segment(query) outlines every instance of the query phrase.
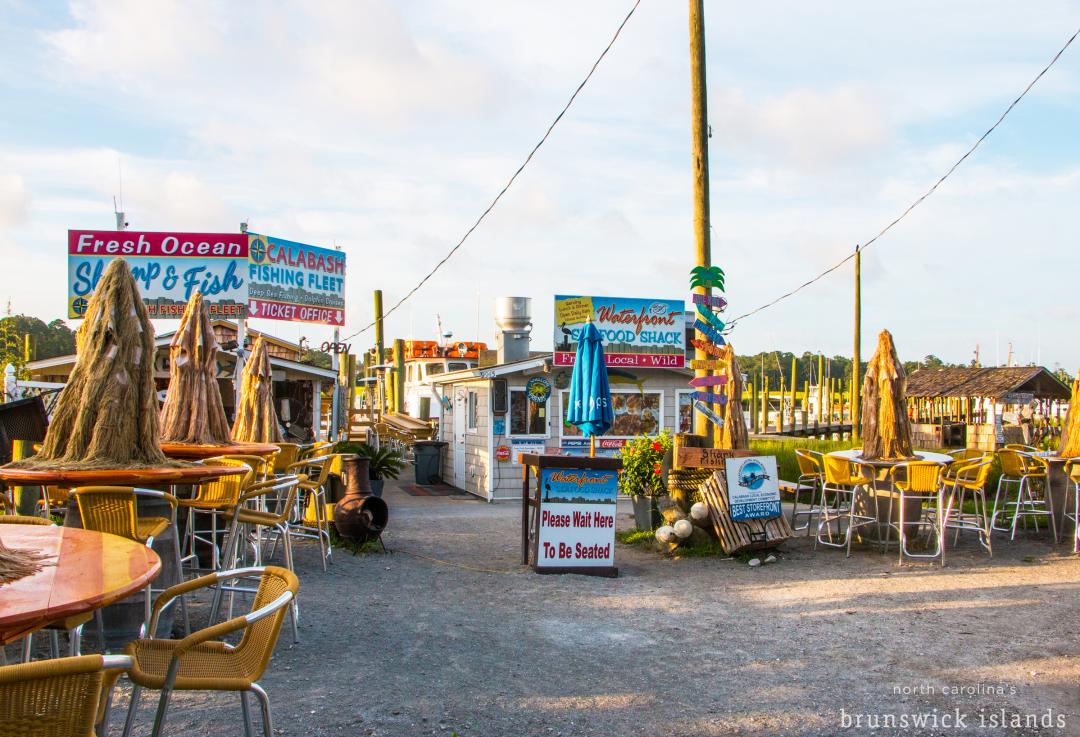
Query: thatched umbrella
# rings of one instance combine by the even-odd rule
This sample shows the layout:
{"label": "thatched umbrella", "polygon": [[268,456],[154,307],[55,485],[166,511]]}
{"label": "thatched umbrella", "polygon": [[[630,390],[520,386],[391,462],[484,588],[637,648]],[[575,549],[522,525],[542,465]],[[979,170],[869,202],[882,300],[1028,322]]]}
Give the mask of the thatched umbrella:
{"label": "thatched umbrella", "polygon": [[208,307],[200,292],[196,291],[190,298],[170,346],[170,382],[161,414],[161,437],[163,442],[224,445],[230,443],[230,430],[224,409],[217,379],[217,361],[218,345],[213,330]]}
{"label": "thatched umbrella", "polygon": [[723,449],[740,449],[744,450],[749,448],[748,435],[742,405],[742,395],[743,389],[742,376],[733,347],[728,344],[720,348],[719,360],[724,363],[724,371],[728,377],[728,382],[725,386],[727,398],[723,413],[724,426],[717,431],[714,437],[715,447]]}
{"label": "thatched umbrella", "polygon": [[1066,422],[1063,428],[1062,437],[1059,449],[1059,455],[1068,458],[1080,456],[1080,372],[1073,382],[1069,409]]}
{"label": "thatched umbrella", "polygon": [[242,374],[240,402],[232,432],[233,439],[240,442],[265,443],[283,442],[283,437],[279,426],[272,395],[272,376],[267,347],[263,337],[259,335],[244,366]]}
{"label": "thatched umbrella", "polygon": [[76,333],[77,358],[68,382],[59,399],[40,454],[10,465],[25,468],[68,469],[136,468],[183,465],[165,457],[160,448],[159,413],[153,374],[154,350],[154,331],[127,261],[117,258],[109,264],[89,301],[84,321]]}
{"label": "thatched umbrella", "polygon": [[862,389],[862,432],[863,448],[862,457],[867,460],[901,460],[913,458],[910,422],[905,406],[906,374],[897,354],[891,334],[884,329],[879,336],[877,349],[869,362]]}

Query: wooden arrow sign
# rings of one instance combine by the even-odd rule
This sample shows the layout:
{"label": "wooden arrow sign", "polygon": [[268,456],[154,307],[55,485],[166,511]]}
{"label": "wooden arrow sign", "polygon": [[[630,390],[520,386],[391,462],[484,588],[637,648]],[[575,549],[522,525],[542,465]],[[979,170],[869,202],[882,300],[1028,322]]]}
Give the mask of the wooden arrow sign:
{"label": "wooden arrow sign", "polygon": [[695,387],[701,387],[718,386],[726,384],[729,378],[725,375],[720,375],[718,376],[712,376],[696,377],[689,382],[689,385]]}
{"label": "wooden arrow sign", "polygon": [[724,425],[724,420],[718,415],[710,409],[707,405],[700,401],[695,401],[693,407],[694,405],[695,410],[701,413],[718,427],[723,429]]}
{"label": "wooden arrow sign", "polygon": [[697,305],[703,305],[714,308],[723,310],[728,304],[725,298],[719,296],[700,294],[696,293],[692,295],[692,302]]}
{"label": "wooden arrow sign", "polygon": [[720,348],[705,340],[698,338],[691,339],[691,343],[694,347],[699,349],[710,355],[717,357],[720,357],[721,353]]}
{"label": "wooden arrow sign", "polygon": [[723,331],[727,325],[707,308],[699,304],[696,308],[697,313],[701,320],[710,325],[715,329],[719,331]]}
{"label": "wooden arrow sign", "polygon": [[709,404],[713,404],[726,405],[728,400],[727,395],[724,394],[700,391],[697,391],[692,394],[693,399]]}
{"label": "wooden arrow sign", "polygon": [[696,359],[689,362],[690,368],[697,370],[723,370],[726,368],[726,364],[722,361],[716,360],[700,360]]}
{"label": "wooden arrow sign", "polygon": [[694,324],[694,328],[715,344],[722,347],[726,342],[721,333],[708,324],[697,318]]}

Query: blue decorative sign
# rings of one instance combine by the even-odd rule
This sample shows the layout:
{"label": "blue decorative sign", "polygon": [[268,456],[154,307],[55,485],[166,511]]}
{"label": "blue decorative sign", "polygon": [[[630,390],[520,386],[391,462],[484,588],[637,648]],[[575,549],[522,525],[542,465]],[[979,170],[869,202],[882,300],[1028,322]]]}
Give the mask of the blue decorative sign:
{"label": "blue decorative sign", "polygon": [[545,404],[550,397],[552,388],[550,383],[547,379],[540,377],[536,377],[529,380],[526,385],[526,394],[530,402],[538,404]]}
{"label": "blue decorative sign", "polygon": [[725,461],[732,520],[739,521],[774,518],[781,516],[781,507],[776,459],[772,456],[753,456],[755,457],[731,458]]}

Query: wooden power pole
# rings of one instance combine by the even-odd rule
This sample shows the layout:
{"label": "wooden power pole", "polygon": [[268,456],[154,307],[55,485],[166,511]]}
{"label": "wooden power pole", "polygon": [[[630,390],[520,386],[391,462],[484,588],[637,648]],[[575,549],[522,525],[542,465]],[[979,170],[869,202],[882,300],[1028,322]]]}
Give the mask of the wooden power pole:
{"label": "wooden power pole", "polygon": [[854,299],[854,340],[851,393],[851,403],[852,439],[857,440],[861,435],[861,293],[861,253],[860,248],[857,244],[855,253],[854,266],[855,276]]}
{"label": "wooden power pole", "polygon": [[[694,199],[695,266],[711,267],[708,143],[706,72],[704,22],[704,0],[689,0],[689,35],[692,109],[691,114]],[[693,428],[695,434],[707,436],[708,444],[712,446],[713,432],[712,422],[695,410]],[[695,347],[695,360],[708,360],[711,356]],[[705,295],[712,291],[707,287],[698,287],[694,290]],[[709,374],[708,370],[697,369],[694,376],[701,377]]]}

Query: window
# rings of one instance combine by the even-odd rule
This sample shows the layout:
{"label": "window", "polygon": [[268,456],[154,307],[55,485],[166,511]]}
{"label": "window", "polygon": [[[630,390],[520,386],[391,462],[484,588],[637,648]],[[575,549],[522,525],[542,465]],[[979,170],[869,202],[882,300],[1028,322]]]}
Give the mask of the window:
{"label": "window", "polygon": [[[664,427],[662,419],[663,393],[659,391],[633,391],[611,392],[612,406],[614,413],[614,422],[606,437],[613,438],[630,438],[643,434],[656,434]],[[562,419],[561,430],[562,437],[581,437],[582,433],[580,429],[566,421],[567,411],[569,403],[569,391],[565,390],[561,392]]]}
{"label": "window", "polygon": [[462,362],[450,362],[448,367],[448,371],[454,371],[463,370],[469,368],[469,364]]}
{"label": "window", "polygon": [[510,389],[510,420],[509,435],[534,435],[547,436],[547,412],[549,401],[542,404],[533,402],[528,399],[526,391],[522,388]]}
{"label": "window", "polygon": [[429,376],[445,373],[445,366],[440,363],[433,363],[427,365],[426,370],[426,375]]}
{"label": "window", "polygon": [[677,432],[682,433],[691,433],[693,430],[693,403],[692,396],[693,392],[689,390],[681,390],[677,392],[677,404],[676,411],[678,420],[677,425]]}
{"label": "window", "polygon": [[469,430],[477,430],[478,393],[475,391],[469,391],[467,397],[467,426]]}

